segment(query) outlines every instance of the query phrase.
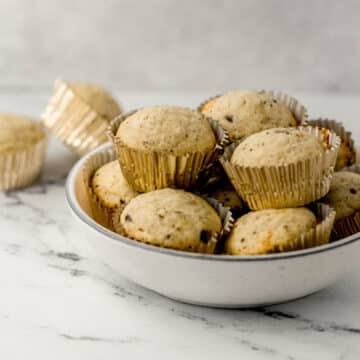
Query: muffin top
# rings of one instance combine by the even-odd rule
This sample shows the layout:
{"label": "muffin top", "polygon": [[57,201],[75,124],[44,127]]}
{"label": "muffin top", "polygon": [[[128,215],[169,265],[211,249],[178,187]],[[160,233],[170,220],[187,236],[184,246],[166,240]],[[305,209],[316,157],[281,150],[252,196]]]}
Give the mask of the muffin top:
{"label": "muffin top", "polygon": [[117,159],[104,165],[97,170],[94,175],[92,181],[92,187],[94,192],[99,199],[105,207],[113,208],[117,208],[121,205],[124,205],[130,202],[131,199],[137,196],[137,192],[136,192],[131,188],[126,180],[123,175]]}
{"label": "muffin top", "polygon": [[124,144],[131,148],[145,151],[168,152],[179,155],[190,152],[201,152],[208,151],[214,148],[216,144],[216,138],[208,121],[199,113],[186,108],[171,106],[155,106],[141,109],[132,114],[123,121],[118,129],[116,137],[120,139]]}
{"label": "muffin top", "polygon": [[301,235],[316,226],[316,217],[311,211],[305,208],[288,208],[286,209],[269,209],[258,211],[253,211],[239,218],[235,223],[231,233],[226,241],[225,246],[226,253],[236,255],[250,255],[265,254],[284,251],[292,242],[297,240]]}
{"label": "muffin top", "polygon": [[315,157],[317,155],[322,156],[325,152],[325,144],[320,138],[312,134],[302,131],[297,128],[273,128],[251,135],[239,144],[236,148],[231,158],[231,162],[236,165],[253,167],[270,166],[278,166],[293,163]]}
{"label": "muffin top", "polygon": [[207,244],[213,235],[221,230],[221,220],[216,211],[203,199],[191,193],[180,190],[166,188],[142,194],[131,200],[122,213],[121,218],[121,224],[126,234],[136,240],[155,245],[169,248],[190,251],[196,251],[200,244]]}
{"label": "muffin top", "polygon": [[121,113],[121,109],[115,99],[105,90],[97,86],[92,84],[80,83],[70,83],[69,86],[74,92],[77,95],[88,105],[94,109],[97,113],[109,121]]}
{"label": "muffin top", "polygon": [[286,106],[275,99],[270,94],[254,91],[232,91],[211,100],[204,104],[200,109],[201,112],[219,122],[224,129],[228,131],[229,137],[233,141],[249,135],[269,128],[294,126],[298,125],[296,120],[291,112]]}
{"label": "muffin top", "polygon": [[45,137],[44,131],[32,120],[28,118],[21,116],[13,114],[0,114],[0,151],[1,153],[13,151],[18,151],[37,143]]}
{"label": "muffin top", "polygon": [[334,173],[331,183],[330,190],[329,192],[323,200],[331,206],[336,212],[336,220],[352,215],[356,211],[360,209],[360,174],[355,173],[346,171],[343,171]]}

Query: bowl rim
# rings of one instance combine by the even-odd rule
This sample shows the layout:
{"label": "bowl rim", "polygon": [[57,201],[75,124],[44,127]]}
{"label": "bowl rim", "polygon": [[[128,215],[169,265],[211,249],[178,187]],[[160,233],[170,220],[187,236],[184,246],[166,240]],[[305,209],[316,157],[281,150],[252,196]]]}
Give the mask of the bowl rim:
{"label": "bowl rim", "polygon": [[75,183],[78,175],[87,159],[95,153],[111,148],[111,143],[105,143],[91,151],[82,157],[74,164],[67,177],[65,187],[65,194],[68,205],[74,214],[84,223],[98,233],[113,241],[119,242],[125,245],[165,255],[194,259],[212,261],[239,262],[281,260],[312,255],[334,250],[360,240],[360,232],[343,239],[327,244],[307,249],[281,253],[249,256],[241,255],[227,255],[205,254],[194,253],[158,247],[151,245],[135,241],[111,231],[97,223],[83,210],[77,200],[75,190]]}

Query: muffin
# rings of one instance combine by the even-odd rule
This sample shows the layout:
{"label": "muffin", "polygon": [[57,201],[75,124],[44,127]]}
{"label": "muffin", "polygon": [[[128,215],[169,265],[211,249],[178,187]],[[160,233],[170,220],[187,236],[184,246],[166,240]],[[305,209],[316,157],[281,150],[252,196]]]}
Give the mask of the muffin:
{"label": "muffin", "polygon": [[333,235],[334,239],[340,239],[351,235],[360,231],[360,167],[357,166],[335,173],[332,179],[329,193],[325,197],[323,201],[336,210],[336,218],[333,230]]}
{"label": "muffin", "polygon": [[220,233],[222,229],[222,222],[220,216],[212,206],[204,199],[186,191],[166,188],[140,195],[132,199],[122,212],[120,219],[120,225],[125,235],[135,240],[152,245],[179,250],[203,253],[213,253]]}
{"label": "muffin", "polygon": [[335,133],[328,130],[311,127],[301,127],[297,128],[273,128],[251,135],[239,143],[228,147],[220,161],[240,197],[246,201],[251,209],[256,210],[271,208],[285,208],[302,206],[318,199],[325,195],[329,191],[331,177],[333,172],[340,140]]}
{"label": "muffin", "polygon": [[246,206],[233,188],[228,189],[226,188],[222,188],[224,189],[219,189],[211,193],[210,192],[210,197],[213,198],[218,201],[226,207],[230,208],[234,219],[238,218],[238,217],[246,212],[247,212]]}
{"label": "muffin", "polygon": [[115,212],[121,213],[122,210],[137,194],[128,184],[121,171],[118,161],[114,159],[115,157],[112,151],[105,151],[92,155],[85,164],[83,170],[83,177],[88,196],[89,202],[93,217],[97,222],[113,231],[113,217]]}
{"label": "muffin", "polygon": [[199,111],[209,117],[219,122],[222,127],[228,132],[229,138],[232,141],[238,140],[244,137],[267,129],[281,127],[296,126],[301,124],[307,118],[306,109],[294,99],[284,94],[275,94],[272,92],[259,91],[239,90],[229,92],[211,99],[199,106]]}
{"label": "muffin", "polygon": [[297,250],[320,245],[328,243],[331,230],[335,215],[334,211],[325,205],[318,205],[318,219],[313,212],[306,208],[269,209],[257,211],[253,211],[239,218],[235,223],[230,235],[225,243],[225,253],[232,255],[259,255]]}
{"label": "muffin", "polygon": [[145,192],[168,187],[188,188],[195,184],[201,171],[205,169],[214,162],[226,141],[226,133],[214,122],[210,121],[199,113],[185,108],[170,106],[154,106],[141,109],[115,119],[109,129],[109,135],[117,152],[121,167],[125,177],[134,189],[140,192]]}
{"label": "muffin", "polygon": [[0,190],[6,190],[25,186],[30,184],[38,177],[45,158],[46,150],[46,135],[40,124],[26,117],[13,114],[0,114]]}
{"label": "muffin", "polygon": [[354,164],[356,160],[356,150],[354,141],[352,138],[352,134],[345,129],[341,122],[334,120],[323,118],[319,118],[308,121],[309,125],[312,125],[328,129],[335,132],[339,136],[341,140],[335,167],[335,171],[338,171],[345,167],[348,167]]}
{"label": "muffin", "polygon": [[58,80],[55,85],[55,92],[48,104],[42,116],[43,122],[46,127],[66,145],[73,151],[79,155],[83,155],[90,150],[107,141],[106,130],[110,122],[113,118],[121,113],[121,108],[111,95],[105,90],[93,84],[77,83],[68,83]]}

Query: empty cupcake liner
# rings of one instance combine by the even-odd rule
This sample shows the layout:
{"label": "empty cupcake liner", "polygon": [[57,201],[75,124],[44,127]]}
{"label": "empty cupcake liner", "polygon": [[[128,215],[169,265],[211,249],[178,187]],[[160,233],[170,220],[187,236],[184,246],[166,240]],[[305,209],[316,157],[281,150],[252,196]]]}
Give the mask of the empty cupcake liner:
{"label": "empty cupcake liner", "polygon": [[[334,240],[338,240],[347,237],[356,233],[360,231],[360,208],[351,215],[341,219],[336,220],[333,227],[332,238]],[[347,171],[356,173],[360,175],[360,165],[354,165],[349,167],[344,168],[342,171]]]}
{"label": "empty cupcake liner", "polygon": [[[300,103],[297,99],[285,93],[279,91],[271,90],[260,90],[259,92],[271,95],[275,99],[286,106],[292,113],[294,117],[297,121],[299,125],[305,125],[308,118],[308,113],[306,107]],[[207,100],[203,102],[198,106],[197,111],[201,112],[203,107],[210,101],[223,95],[217,95],[207,99]]]}
{"label": "empty cupcake liner", "polygon": [[47,140],[45,132],[40,124],[36,124],[43,133],[43,138],[36,143],[35,144],[27,145],[24,149],[11,151],[0,155],[0,190],[8,190],[23,187],[29,185],[35,181],[39,175],[46,156]]}
{"label": "empty cupcake liner", "polygon": [[317,200],[325,195],[329,190],[340,142],[340,138],[333,132],[327,129],[308,126],[302,126],[297,129],[308,132],[318,137],[327,144],[327,149],[324,156],[314,156],[302,161],[279,166],[257,167],[245,167],[232,164],[230,160],[233,153],[236,147],[241,141],[226,147],[220,161],[233,185],[240,197],[245,200],[251,209],[256,210],[271,208],[282,208],[302,206]]}
{"label": "empty cupcake liner", "polygon": [[123,143],[116,136],[117,131],[122,121],[123,121],[136,111],[116,117],[111,123],[108,129],[108,135],[112,142],[117,154],[123,174],[131,186],[138,192],[146,192],[168,187],[182,188],[187,189],[196,184],[200,173],[212,164],[221,154],[225,145],[228,143],[227,133],[222,129],[218,123],[210,119],[208,119],[216,137],[217,145],[210,151],[189,153],[182,155],[173,155],[168,153],[164,153],[138,150],[130,148]]}
{"label": "empty cupcake liner", "polygon": [[94,148],[107,141],[106,130],[110,122],[99,114],[79,97],[73,91],[66,82],[59,80],[55,84],[55,91],[42,115],[42,119],[45,126],[50,129],[53,134],[58,138],[74,152],[81,156]]}
{"label": "empty cupcake liner", "polygon": [[[308,124],[312,126],[314,125],[319,127],[328,129],[334,132],[340,137],[341,141],[337,160],[335,168],[335,171],[338,171],[345,167],[350,166],[354,164],[356,160],[356,152],[355,143],[352,137],[352,133],[346,130],[341,122],[332,119],[322,118],[318,118],[316,119],[312,119],[308,121]],[[341,162],[339,158],[341,151],[343,145],[345,147],[344,151],[346,151],[346,146],[348,150],[348,154],[345,155],[345,162]]]}
{"label": "empty cupcake liner", "polygon": [[[200,242],[197,248],[192,248],[191,252],[201,253],[208,254],[214,254],[220,247],[221,249],[221,244],[226,236],[230,233],[234,223],[234,219],[231,211],[229,208],[225,207],[218,201],[212,198],[202,196],[216,211],[221,219],[222,225],[220,232],[213,233],[209,240],[205,243],[206,242]],[[115,211],[113,215],[113,219],[114,229],[118,234],[129,238],[136,241],[142,242],[142,241],[128,235],[124,229],[121,223],[121,211]],[[189,248],[174,247],[174,250],[186,251],[189,252]],[[146,243],[149,245],[158,246],[150,243]]]}
{"label": "empty cupcake liner", "polygon": [[105,227],[111,230],[114,230],[113,222],[112,218],[115,211],[121,212],[120,208],[122,204],[119,204],[119,208],[111,208],[104,205],[102,203],[98,197],[93,190],[92,183],[92,179],[95,172],[102,166],[117,159],[112,149],[108,149],[94,154],[88,158],[82,169],[84,185],[86,190],[93,219],[100,224]]}

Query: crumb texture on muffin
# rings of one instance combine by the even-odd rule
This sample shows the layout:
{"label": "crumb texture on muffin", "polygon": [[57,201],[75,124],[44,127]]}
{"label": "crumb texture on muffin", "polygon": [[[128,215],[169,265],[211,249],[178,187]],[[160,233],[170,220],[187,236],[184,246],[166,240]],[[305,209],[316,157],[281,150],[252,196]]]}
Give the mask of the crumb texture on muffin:
{"label": "crumb texture on muffin", "polygon": [[331,182],[330,191],[323,200],[332,207],[336,212],[336,220],[344,218],[351,215],[356,211],[360,209],[360,174],[355,173],[346,171],[335,172]]}
{"label": "crumb texture on muffin", "polygon": [[256,255],[280,252],[288,249],[290,244],[298,239],[301,235],[316,226],[316,217],[308,208],[287,208],[285,209],[269,209],[258,211],[253,211],[241,217],[236,221],[231,233],[225,243],[225,249],[226,253],[234,255]]}
{"label": "crumb texture on muffin", "polygon": [[203,199],[191,193],[181,190],[169,189],[167,188],[139,195],[130,201],[121,214],[121,224],[126,234],[130,237],[136,240],[158,246],[187,251],[196,251],[201,244],[207,244],[213,235],[221,230],[221,220],[214,208]]}
{"label": "crumb texture on muffin", "polygon": [[224,129],[228,131],[229,136],[232,141],[237,140],[245,136],[267,129],[275,127],[281,127],[296,126],[297,122],[290,110],[285,105],[273,98],[270,94],[254,91],[232,91],[211,100],[204,104],[201,108],[201,112],[219,122]]}
{"label": "crumb texture on muffin", "polygon": [[37,143],[44,138],[45,134],[31,119],[25,117],[12,114],[0,114],[0,153],[15,151],[19,151]]}
{"label": "crumb texture on muffin", "polygon": [[117,102],[108,91],[105,90],[96,85],[92,84],[82,83],[70,83],[69,85],[76,95],[80,97],[83,101],[91,107],[100,115],[106,119],[111,120],[115,117],[121,113],[121,109]]}
{"label": "crumb texture on muffin", "polygon": [[124,205],[130,202],[130,200],[138,194],[130,186],[124,177],[122,173],[121,169],[117,160],[116,160],[104,165],[96,171],[93,177],[92,182],[92,187],[95,194],[104,206],[111,208],[117,208],[121,205]]}
{"label": "crumb texture on muffin", "polygon": [[210,194],[212,198],[216,199],[226,207],[233,208],[241,208],[242,206],[242,201],[238,194],[237,194],[235,190],[228,189],[224,189],[224,190],[220,189]]}
{"label": "crumb texture on muffin", "polygon": [[251,135],[239,144],[235,150],[231,158],[231,162],[236,165],[253,167],[270,166],[278,166],[296,162],[323,155],[325,151],[325,146],[322,140],[314,135],[300,130],[296,128],[273,128]]}
{"label": "crumb texture on muffin", "polygon": [[198,112],[185,108],[173,106],[156,106],[140,109],[128,117],[121,123],[116,136],[126,145],[131,148],[139,150],[161,152],[169,152],[177,155],[192,152],[201,152],[208,151],[214,148],[216,143],[216,139],[212,129],[206,118]]}

